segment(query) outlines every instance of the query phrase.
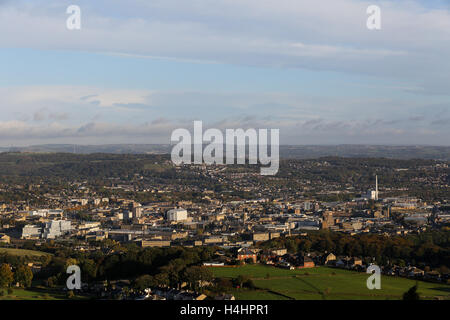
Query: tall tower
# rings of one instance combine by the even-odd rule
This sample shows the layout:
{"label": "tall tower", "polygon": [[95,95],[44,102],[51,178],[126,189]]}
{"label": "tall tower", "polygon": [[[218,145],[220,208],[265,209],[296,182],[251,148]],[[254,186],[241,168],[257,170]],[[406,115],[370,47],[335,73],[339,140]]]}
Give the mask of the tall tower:
{"label": "tall tower", "polygon": [[378,183],[377,174],[376,177],[376,181],[375,196],[375,200],[378,200]]}
{"label": "tall tower", "polygon": [[333,212],[329,211],[326,211],[322,213],[322,229],[328,229],[329,227],[334,225],[334,223]]}

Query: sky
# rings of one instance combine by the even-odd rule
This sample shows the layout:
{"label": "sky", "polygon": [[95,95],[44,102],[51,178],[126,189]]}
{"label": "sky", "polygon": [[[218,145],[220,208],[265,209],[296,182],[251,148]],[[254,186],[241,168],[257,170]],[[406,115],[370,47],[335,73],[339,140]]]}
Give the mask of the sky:
{"label": "sky", "polygon": [[[0,0],[0,147],[55,143],[86,144],[143,143],[169,143],[172,131],[177,128],[192,129],[194,119],[203,121],[205,129],[272,128],[280,129],[280,144],[322,144],[450,145],[450,0],[397,0],[393,1],[331,0],[126,0]],[[81,30],[70,30],[66,28],[67,8],[77,4],[81,10]],[[381,8],[381,30],[368,30],[366,8],[375,4]]]}

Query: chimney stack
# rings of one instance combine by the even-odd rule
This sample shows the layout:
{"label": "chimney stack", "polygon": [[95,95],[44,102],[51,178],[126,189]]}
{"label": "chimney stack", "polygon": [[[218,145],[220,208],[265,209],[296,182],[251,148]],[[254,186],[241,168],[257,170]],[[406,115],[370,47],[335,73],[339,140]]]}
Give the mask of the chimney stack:
{"label": "chimney stack", "polygon": [[377,174],[376,177],[376,183],[375,196],[375,200],[378,200],[378,183]]}

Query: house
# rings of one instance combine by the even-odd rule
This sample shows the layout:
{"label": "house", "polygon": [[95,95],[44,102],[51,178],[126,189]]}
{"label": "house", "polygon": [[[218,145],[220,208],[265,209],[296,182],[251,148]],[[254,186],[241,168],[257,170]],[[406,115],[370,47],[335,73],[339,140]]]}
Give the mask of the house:
{"label": "house", "polygon": [[252,251],[248,249],[240,249],[237,254],[237,259],[240,261],[244,261],[247,259],[252,259],[255,264],[257,261],[257,254]]}
{"label": "house", "polygon": [[346,266],[346,262],[345,259],[340,259],[336,261],[335,266],[339,268],[344,268]]}
{"label": "house", "polygon": [[204,294],[201,294],[194,299],[196,300],[204,300],[208,297]]}
{"label": "house", "polygon": [[415,278],[419,278],[424,276],[424,271],[418,268],[414,267],[413,267],[408,274],[409,277]]}
{"label": "house", "polygon": [[329,254],[325,256],[324,263],[325,265],[329,265],[335,263],[336,261],[336,257],[333,253],[329,253]]}
{"label": "house", "polygon": [[277,249],[274,249],[270,251],[272,255],[277,256],[281,256],[286,254],[287,253],[287,249],[285,248],[281,248]]}
{"label": "house", "polygon": [[276,261],[281,260],[281,257],[287,254],[287,249],[273,249],[271,250],[264,250],[261,252],[260,253],[260,260],[263,261],[269,261],[273,260]]}
{"label": "house", "polygon": [[352,257],[349,262],[349,264],[351,267],[362,266],[362,259],[357,257]]}
{"label": "house", "polygon": [[298,268],[311,268],[315,267],[315,263],[314,262],[310,257],[306,256],[299,256],[297,259],[297,260],[296,264]]}
{"label": "house", "polygon": [[355,268],[359,267],[358,268],[362,267],[362,259],[357,257],[340,257],[335,264],[336,267],[350,269]]}
{"label": "house", "polygon": [[277,257],[271,251],[267,250],[263,250],[259,255],[260,257],[260,261],[268,261],[273,260]]}
{"label": "house", "polygon": [[269,233],[255,233],[253,234],[252,235],[252,240],[255,242],[262,241],[266,241],[270,239],[270,237]]}

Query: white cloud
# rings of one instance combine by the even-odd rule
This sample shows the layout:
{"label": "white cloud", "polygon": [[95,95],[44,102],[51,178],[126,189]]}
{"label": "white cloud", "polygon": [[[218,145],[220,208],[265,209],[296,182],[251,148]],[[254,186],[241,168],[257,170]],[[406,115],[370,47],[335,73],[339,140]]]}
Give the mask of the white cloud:
{"label": "white cloud", "polygon": [[367,5],[374,4],[370,1],[350,0],[321,0],[319,5],[309,0],[287,0],[273,1],[265,0],[213,1],[199,0],[193,1],[175,0],[147,1],[131,0],[125,4],[121,1],[78,1],[82,11],[82,31],[68,31],[65,27],[65,4],[58,1],[33,2],[15,1],[5,5],[0,12],[0,30],[9,30],[0,34],[0,47],[23,47],[88,51],[138,56],[163,57],[182,60],[256,65],[365,73],[393,77],[421,76],[430,89],[435,82],[434,77],[439,77],[450,82],[450,66],[447,58],[450,54],[450,11],[445,9],[427,9],[415,1],[380,1],[383,22],[381,31],[368,31],[365,25]]}
{"label": "white cloud", "polygon": [[71,103],[79,101],[96,104],[102,107],[112,107],[118,104],[124,104],[143,103],[147,100],[147,96],[152,92],[148,90],[136,90],[108,89],[79,86],[42,86],[37,86],[15,87],[0,87],[0,93],[4,105],[8,104],[21,105],[36,105],[48,103]]}
{"label": "white cloud", "polygon": [[[381,118],[372,117],[361,114],[352,116],[346,119],[323,111],[322,117],[312,112],[303,114],[299,113],[296,115],[279,113],[277,108],[276,113],[266,113],[256,116],[243,113],[231,114],[227,116],[217,115],[209,120],[204,120],[204,129],[211,127],[223,130],[230,128],[276,128],[280,129],[281,144],[318,144],[351,143],[368,144],[372,143],[383,144],[417,144],[424,143],[440,145],[447,145],[448,128],[442,128],[442,123],[437,123],[438,119],[421,115],[419,121],[412,121],[408,118],[395,117],[388,120]],[[16,120],[0,121],[0,135],[2,139],[1,146],[52,143],[96,144],[107,143],[169,143],[170,134],[176,128],[183,128],[192,129],[193,120],[204,119],[196,113],[167,118],[154,116],[152,120],[140,115],[134,116],[134,122],[91,120],[64,121],[60,118],[49,116],[48,109],[39,111],[45,119]],[[431,129],[427,126],[431,121],[435,121],[435,130]],[[103,107],[94,106],[98,109]]]}

